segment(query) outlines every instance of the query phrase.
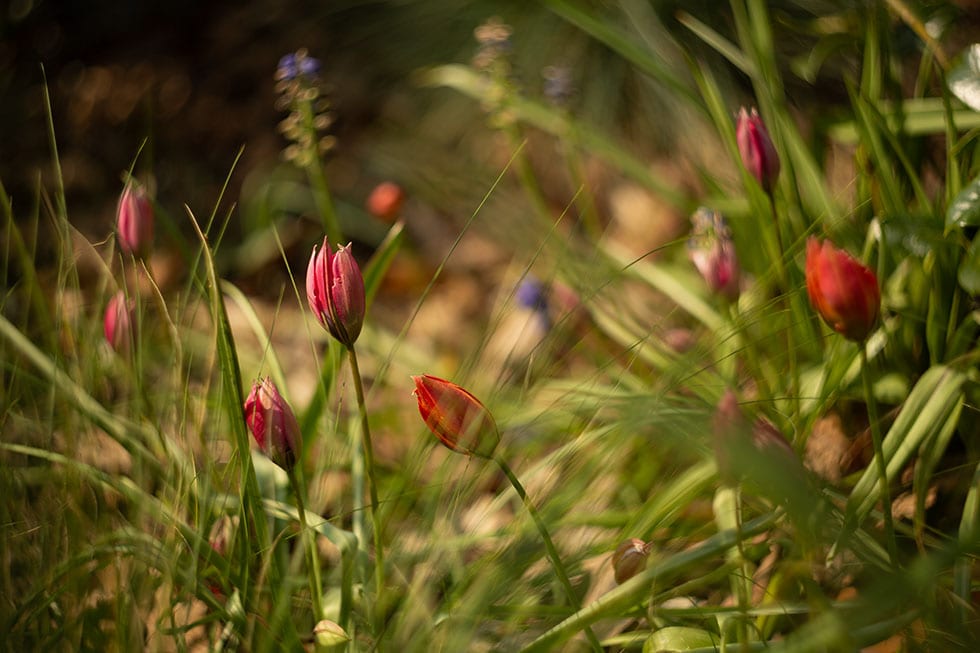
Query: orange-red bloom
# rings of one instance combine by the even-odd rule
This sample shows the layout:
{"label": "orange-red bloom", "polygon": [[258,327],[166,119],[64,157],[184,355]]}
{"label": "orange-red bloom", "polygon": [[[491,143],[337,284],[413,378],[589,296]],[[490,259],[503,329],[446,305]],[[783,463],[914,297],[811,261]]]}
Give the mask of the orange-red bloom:
{"label": "orange-red bloom", "polygon": [[420,413],[426,425],[445,446],[456,452],[487,458],[491,456],[499,441],[499,432],[492,416],[486,407],[473,395],[456,384],[431,375],[412,376],[415,383],[415,393]]}
{"label": "orange-red bloom", "polygon": [[807,289],[811,303],[827,324],[846,338],[855,341],[864,340],[871,332],[879,316],[881,298],[878,282],[873,272],[848,254],[828,241],[822,243],[815,238],[809,238],[807,245],[805,274]]}
{"label": "orange-red bloom", "polygon": [[405,199],[405,193],[400,186],[390,181],[386,181],[379,184],[373,189],[366,202],[367,210],[377,217],[388,222],[393,222],[401,215],[401,209]]}

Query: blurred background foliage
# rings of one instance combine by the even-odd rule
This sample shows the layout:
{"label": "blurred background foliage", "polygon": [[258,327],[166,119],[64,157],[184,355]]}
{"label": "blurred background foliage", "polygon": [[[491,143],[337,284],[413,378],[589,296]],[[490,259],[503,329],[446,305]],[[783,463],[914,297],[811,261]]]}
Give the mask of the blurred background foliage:
{"label": "blurred background foliage", "polygon": [[[703,24],[734,41],[730,7],[714,2],[427,1],[198,3],[179,0],[158,5],[18,0],[7,4],[0,25],[0,137],[3,151],[0,174],[15,203],[26,206],[51,172],[42,87],[47,79],[66,190],[74,223],[96,242],[106,235],[121,174],[129,168],[143,140],[148,140],[136,164],[137,172],[152,172],[159,201],[185,229],[179,206],[209,207],[241,146],[245,151],[232,176],[230,198],[242,206],[241,219],[233,222],[230,234],[238,238],[250,227],[283,211],[302,213],[306,208],[295,170],[282,166],[272,74],[280,55],[304,46],[324,62],[337,142],[327,172],[342,212],[356,222],[363,199],[378,179],[393,178],[440,215],[466,216],[507,159],[475,103],[448,89],[419,87],[417,72],[431,65],[469,61],[474,53],[473,29],[494,14],[512,27],[514,81],[527,96],[541,98],[542,70],[550,65],[567,68],[574,89],[568,111],[650,161],[662,161],[676,184],[697,191],[700,183],[686,163],[691,159],[718,173],[717,150],[710,147],[706,120],[658,76],[650,76],[612,42],[589,35],[588,25],[617,26],[619,38],[653,52],[680,89],[693,89],[684,52],[713,69],[732,109],[752,102],[750,81],[685,25]],[[770,2],[785,95],[795,118],[809,127],[815,143],[832,122],[841,119],[849,101],[844,81],[858,79],[867,2]],[[961,50],[979,14],[977,2],[917,3],[920,16],[950,55]],[[544,185],[559,207],[566,205],[572,192],[561,171],[549,169],[549,143],[530,150]],[[922,42],[902,20],[881,8],[892,51],[918,57]],[[888,97],[915,89],[914,69],[902,68],[881,81]],[[380,232],[367,230],[363,238],[370,240]]]}

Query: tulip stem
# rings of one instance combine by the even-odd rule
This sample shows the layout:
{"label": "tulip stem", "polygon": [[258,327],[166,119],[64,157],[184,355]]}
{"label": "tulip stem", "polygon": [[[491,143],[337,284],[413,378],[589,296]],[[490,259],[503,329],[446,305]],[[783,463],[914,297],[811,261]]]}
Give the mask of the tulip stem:
{"label": "tulip stem", "polygon": [[897,564],[897,548],[892,513],[892,508],[886,462],[884,456],[876,401],[872,390],[866,345],[866,340],[858,343],[860,349],[862,368],[862,377],[870,426],[875,461],[877,468],[881,490],[882,508],[887,549],[892,564]]}
{"label": "tulip stem", "polygon": [[382,598],[384,587],[384,566],[381,523],[380,519],[374,456],[362,381],[357,358],[353,345],[347,347],[361,422],[362,445],[367,473],[370,499],[374,542],[376,595],[375,602],[376,633],[380,642],[383,611]]}
{"label": "tulip stem", "polygon": [[[493,459],[507,477],[516,492],[531,516],[544,542],[547,554],[557,577],[563,588],[572,607],[578,610],[581,606],[580,601],[573,588],[557,550],[542,519],[536,508],[529,498],[523,486],[509,466],[502,458],[494,456]],[[585,634],[595,651],[601,652],[602,648],[591,627],[585,626]]]}
{"label": "tulip stem", "polygon": [[303,490],[295,469],[289,469],[287,473],[294,493],[301,531],[301,538],[308,551],[308,557],[311,598],[314,615],[314,625],[324,618],[322,606],[322,586],[320,574],[319,558],[316,546],[316,534],[310,531],[306,516],[305,503],[303,496]]}

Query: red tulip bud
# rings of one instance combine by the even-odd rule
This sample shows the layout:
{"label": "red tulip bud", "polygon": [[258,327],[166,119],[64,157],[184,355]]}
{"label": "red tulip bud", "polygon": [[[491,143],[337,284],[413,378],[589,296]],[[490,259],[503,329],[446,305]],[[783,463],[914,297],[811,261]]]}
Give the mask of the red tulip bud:
{"label": "red tulip bud", "polygon": [[117,232],[120,249],[124,252],[136,255],[142,255],[148,252],[153,240],[154,215],[153,208],[142,186],[131,180],[126,185],[117,205]]}
{"label": "red tulip bud", "polygon": [[751,174],[755,177],[766,192],[770,192],[780,170],[780,161],[769,134],[757,111],[753,108],[750,114],[744,107],[739,110],[736,127],[736,136],[738,148],[744,165]]}
{"label": "red tulip bud", "polygon": [[301,448],[301,434],[297,420],[292,410],[269,377],[254,383],[251,391],[244,404],[244,413],[246,422],[260,449],[276,463],[288,471],[293,468]]}
{"label": "red tulip bud", "polygon": [[807,245],[805,273],[807,289],[811,303],[827,324],[846,338],[855,341],[862,341],[870,334],[878,318],[881,298],[877,279],[872,271],[845,252],[828,241],[821,243],[815,238],[809,238]]}
{"label": "red tulip bud", "polygon": [[491,456],[500,439],[496,424],[487,408],[475,397],[460,386],[431,375],[412,376],[415,383],[415,393],[420,413],[427,426],[447,448],[457,452],[487,458]]}
{"label": "red tulip bud", "polygon": [[115,351],[125,353],[129,351],[134,336],[135,312],[135,304],[131,299],[127,299],[123,292],[119,290],[109,301],[104,316],[104,334],[106,339]]}
{"label": "red tulip bud", "polygon": [[350,245],[340,247],[336,253],[332,252],[326,237],[319,252],[314,245],[308,268],[306,285],[309,306],[319,322],[340,342],[348,347],[352,347],[362,328],[365,311],[365,289],[362,274],[350,250]]}

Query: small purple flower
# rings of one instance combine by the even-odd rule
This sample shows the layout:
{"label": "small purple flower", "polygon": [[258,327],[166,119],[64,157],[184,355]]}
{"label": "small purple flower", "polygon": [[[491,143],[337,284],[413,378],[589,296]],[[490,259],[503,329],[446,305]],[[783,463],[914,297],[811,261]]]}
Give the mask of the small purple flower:
{"label": "small purple flower", "polygon": [[543,284],[536,278],[528,276],[519,285],[515,293],[515,298],[518,304],[526,308],[539,310],[547,308],[547,301]]}
{"label": "small purple flower", "polygon": [[320,67],[320,63],[318,59],[308,56],[306,49],[301,49],[296,52],[285,55],[280,59],[277,67],[276,78],[282,80],[290,81],[300,78],[310,81],[314,80],[319,75]]}
{"label": "small purple flower", "polygon": [[546,330],[551,327],[551,320],[549,314],[549,305],[546,288],[539,280],[532,276],[527,276],[522,281],[515,291],[515,299],[518,305],[534,312],[538,317]]}

